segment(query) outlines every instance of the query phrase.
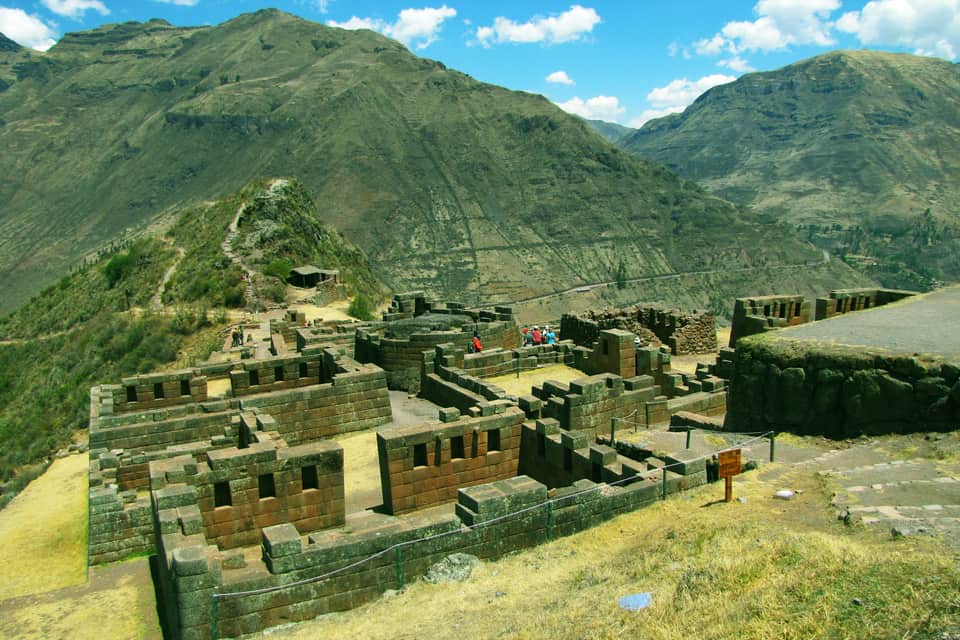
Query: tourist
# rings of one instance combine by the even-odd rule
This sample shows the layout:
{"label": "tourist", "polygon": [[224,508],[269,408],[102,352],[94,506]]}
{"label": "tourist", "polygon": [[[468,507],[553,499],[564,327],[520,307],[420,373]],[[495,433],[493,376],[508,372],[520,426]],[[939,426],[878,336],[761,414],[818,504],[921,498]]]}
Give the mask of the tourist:
{"label": "tourist", "polygon": [[542,335],[540,331],[539,326],[534,326],[533,331],[533,345],[536,346],[542,344]]}
{"label": "tourist", "polygon": [[556,335],[553,330],[552,331],[548,324],[545,329],[546,333],[546,344],[551,345],[555,344],[556,340]]}
{"label": "tourist", "polygon": [[480,353],[482,350],[482,345],[478,335],[475,331],[471,341],[470,347],[471,346],[474,353]]}
{"label": "tourist", "polygon": [[529,328],[525,327],[523,330],[523,346],[533,346],[533,339],[532,332],[530,332]]}
{"label": "tourist", "polygon": [[232,330],[231,334],[232,342],[232,347],[236,347],[239,346],[238,331],[236,327],[235,326]]}

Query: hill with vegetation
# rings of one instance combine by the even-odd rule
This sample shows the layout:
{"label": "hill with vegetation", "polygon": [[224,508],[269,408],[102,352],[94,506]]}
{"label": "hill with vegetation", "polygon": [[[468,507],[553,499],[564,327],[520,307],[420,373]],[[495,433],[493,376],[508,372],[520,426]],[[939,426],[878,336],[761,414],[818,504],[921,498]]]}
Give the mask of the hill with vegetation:
{"label": "hill with vegetation", "polygon": [[736,268],[816,259],[817,251],[792,231],[705,193],[700,187],[604,142],[580,118],[564,113],[543,97],[480,83],[437,62],[416,57],[400,44],[373,32],[333,29],[274,10],[264,10],[212,27],[176,28],[162,21],[110,25],[86,32],[67,34],[47,54],[24,50],[0,54],[0,75],[11,83],[0,95],[0,171],[8,178],[0,183],[0,308],[8,311],[88,252],[176,210],[230,194],[258,176],[281,175],[299,179],[321,207],[321,217],[368,255],[374,272],[392,290],[417,289],[470,303],[507,301],[609,279],[621,270],[628,279],[677,271]]}
{"label": "hill with vegetation", "polygon": [[939,59],[872,51],[835,51],[770,72],[746,74],[735,82],[710,89],[682,113],[652,121],[621,142],[623,146],[641,157],[663,163],[680,174],[698,181],[710,192],[795,225],[811,241],[846,258],[864,272],[890,286],[926,288],[940,280],[960,280],[960,187],[955,179],[960,165],[960,66]]}
{"label": "hill with vegetation", "polygon": [[608,121],[586,119],[587,124],[608,141],[614,143],[619,143],[625,138],[634,133],[636,129]]}
{"label": "hill with vegetation", "polygon": [[89,387],[137,373],[192,364],[222,347],[230,309],[248,303],[240,269],[227,258],[222,245],[238,212],[242,214],[234,249],[253,276],[253,291],[269,303],[271,291],[280,288],[282,273],[271,272],[270,265],[294,265],[317,261],[339,268],[349,293],[381,298],[385,292],[370,271],[363,253],[319,219],[315,203],[296,180],[256,181],[224,199],[180,211],[166,234],[148,235],[114,250],[42,291],[0,322],[0,507],[32,475],[30,467],[70,441],[71,433],[88,425]]}

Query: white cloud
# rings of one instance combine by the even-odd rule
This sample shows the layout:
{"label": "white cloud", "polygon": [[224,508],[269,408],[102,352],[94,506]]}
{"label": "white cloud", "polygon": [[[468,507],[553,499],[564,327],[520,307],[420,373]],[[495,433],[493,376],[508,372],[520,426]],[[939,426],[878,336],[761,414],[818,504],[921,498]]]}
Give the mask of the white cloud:
{"label": "white cloud", "polygon": [[586,8],[580,5],[574,5],[561,14],[547,17],[536,16],[521,24],[501,16],[495,18],[492,26],[480,26],[476,32],[476,39],[486,48],[495,43],[534,43],[557,44],[580,40],[587,34],[591,33],[594,27],[601,22],[600,15],[592,8]]}
{"label": "white cloud", "polygon": [[960,50],[960,0],[873,0],[865,5],[862,10],[847,12],[836,22],[837,29],[857,36],[861,43],[868,45],[893,45],[913,48],[919,55],[932,55],[954,60]]}
{"label": "white cloud", "polygon": [[21,45],[41,51],[46,51],[56,43],[54,30],[35,15],[31,15],[20,9],[15,9],[0,7],[0,32]]}
{"label": "white cloud", "polygon": [[457,10],[444,5],[438,8],[403,9],[395,22],[389,23],[380,19],[352,17],[345,22],[327,21],[329,26],[347,29],[369,29],[378,31],[403,43],[408,46],[412,44],[418,49],[424,49],[437,40],[444,21],[457,15]]}
{"label": "white cloud", "polygon": [[329,0],[315,0],[311,3],[317,11],[325,15],[328,11]]}
{"label": "white cloud", "polygon": [[183,6],[196,6],[199,2],[199,0],[153,0],[161,3]]}
{"label": "white cloud", "polygon": [[91,10],[96,11],[102,15],[108,15],[111,11],[99,0],[42,0],[43,5],[47,7],[50,11],[59,15],[75,19],[81,18],[86,11]]}
{"label": "white cloud", "polygon": [[754,7],[756,19],[752,21],[730,21],[713,38],[704,38],[693,43],[696,54],[716,56],[726,52],[736,57],[738,53],[759,51],[766,52],[786,49],[792,45],[810,45],[829,46],[836,43],[831,35],[834,25],[830,20],[831,14],[840,7],[840,0],[759,0]]}
{"label": "white cloud", "polygon": [[609,121],[616,121],[620,115],[625,112],[625,108],[621,106],[617,97],[611,96],[595,96],[585,101],[578,97],[557,104],[560,108],[569,113],[589,119],[597,119]]}
{"label": "white cloud", "polygon": [[681,112],[704,92],[713,87],[734,81],[736,77],[720,74],[712,74],[693,81],[683,78],[672,81],[666,86],[653,89],[646,97],[652,108],[644,111],[640,116],[630,121],[630,126],[639,127],[649,120],[661,117],[673,113]]}
{"label": "white cloud", "polygon": [[727,59],[723,59],[717,62],[717,65],[723,67],[728,68],[735,72],[744,73],[755,71],[756,69],[749,64],[748,61],[738,56],[734,56]]}
{"label": "white cloud", "polygon": [[559,70],[549,74],[545,79],[546,82],[567,85],[574,85],[575,83],[564,70]]}

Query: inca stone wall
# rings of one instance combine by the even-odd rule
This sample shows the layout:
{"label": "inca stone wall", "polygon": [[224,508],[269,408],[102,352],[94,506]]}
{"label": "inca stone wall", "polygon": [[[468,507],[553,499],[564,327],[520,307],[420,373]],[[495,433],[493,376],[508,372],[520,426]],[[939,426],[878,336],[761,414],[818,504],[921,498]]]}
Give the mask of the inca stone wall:
{"label": "inca stone wall", "polygon": [[623,309],[611,309],[588,312],[582,315],[564,314],[561,320],[561,335],[563,339],[573,340],[576,344],[589,347],[599,336],[601,329],[621,329],[642,337],[649,331],[663,344],[668,345],[674,355],[715,352],[717,347],[716,340],[716,322],[713,314],[670,310],[648,305],[636,305]]}
{"label": "inca stone wall", "polygon": [[441,410],[442,423],[397,427],[378,432],[377,441],[384,509],[389,513],[398,514],[420,509],[456,499],[458,488],[512,477],[517,474],[520,443],[520,426],[525,417],[522,411],[506,402],[483,404],[481,417],[462,417],[456,408]]}
{"label": "inca stone wall", "polygon": [[784,327],[807,323],[811,320],[810,305],[801,295],[774,295],[736,299],[734,309],[729,346],[734,347],[739,339],[746,336]]}
{"label": "inca stone wall", "polygon": [[660,390],[649,376],[641,376],[627,379],[611,374],[600,374],[574,380],[567,384],[556,382],[546,382],[541,386],[533,388],[533,395],[542,402],[541,417],[556,419],[563,430],[583,432],[590,440],[600,433],[609,434],[611,419],[631,415],[639,418],[639,424],[648,425],[645,404],[658,398]]}
{"label": "inca stone wall", "polygon": [[774,334],[745,338],[738,343],[730,387],[726,427],[731,430],[757,432],[771,429],[841,438],[868,435],[954,429],[960,420],[960,364],[903,355],[875,355],[856,348],[777,339]]}
{"label": "inca stone wall", "polygon": [[831,291],[827,298],[816,298],[815,320],[822,320],[842,314],[880,306],[916,295],[917,292],[885,289],[846,289]]}
{"label": "inca stone wall", "polygon": [[289,448],[275,441],[267,433],[259,433],[248,447],[208,451],[204,461],[198,462],[190,455],[150,463],[151,495],[158,516],[157,525],[161,535],[181,531],[185,535],[202,534],[207,543],[216,545],[222,550],[259,543],[262,529],[286,522],[302,532],[309,532],[343,524],[345,516],[342,447],[327,440]]}
{"label": "inca stone wall", "polygon": [[[466,351],[475,330],[485,349],[498,348],[508,350],[520,346],[520,335],[510,307],[497,307],[493,310],[472,311],[457,303],[436,303],[425,300],[421,292],[409,294],[399,294],[394,298],[392,311],[384,314],[385,324],[357,330],[354,353],[358,361],[376,364],[387,372],[388,385],[392,389],[419,391],[421,356],[422,352],[441,344],[451,344]],[[468,323],[445,330],[432,330],[426,327],[400,337],[392,336],[391,322],[423,316],[425,314],[470,318]]]}
{"label": "inca stone wall", "polygon": [[[167,626],[173,639],[211,638],[211,602],[214,593],[238,592],[294,583],[356,563],[354,567],[326,579],[270,593],[220,600],[216,612],[218,633],[223,637],[234,637],[271,627],[353,608],[379,597],[385,590],[398,588],[397,556],[393,552],[361,563],[374,552],[404,542],[426,538],[430,540],[404,546],[400,565],[403,578],[408,581],[426,573],[430,566],[454,552],[469,553],[488,560],[589,528],[616,516],[651,503],[660,498],[660,479],[639,479],[627,486],[609,487],[585,479],[558,490],[548,510],[547,486],[523,476],[459,490],[456,512],[429,512],[408,517],[372,516],[356,521],[351,529],[312,533],[304,539],[293,526],[283,524],[263,530],[263,561],[249,566],[242,557],[233,556],[176,532],[162,536],[160,581],[168,611]],[[540,505],[519,517],[496,520],[511,512]],[[670,477],[669,491],[681,490],[681,476]]]}

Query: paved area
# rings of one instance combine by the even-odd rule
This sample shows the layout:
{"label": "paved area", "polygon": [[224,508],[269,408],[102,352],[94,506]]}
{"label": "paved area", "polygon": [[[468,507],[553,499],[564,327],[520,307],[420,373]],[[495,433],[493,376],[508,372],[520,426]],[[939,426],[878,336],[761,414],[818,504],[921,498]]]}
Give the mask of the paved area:
{"label": "paved area", "polygon": [[956,332],[956,319],[960,317],[960,285],[899,301],[892,304],[856,312],[822,321],[784,329],[777,332],[779,338],[793,340],[814,340],[828,343],[871,348],[894,352],[937,354],[949,359],[960,359],[960,332]]}

